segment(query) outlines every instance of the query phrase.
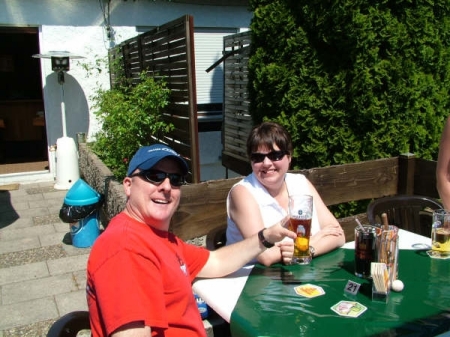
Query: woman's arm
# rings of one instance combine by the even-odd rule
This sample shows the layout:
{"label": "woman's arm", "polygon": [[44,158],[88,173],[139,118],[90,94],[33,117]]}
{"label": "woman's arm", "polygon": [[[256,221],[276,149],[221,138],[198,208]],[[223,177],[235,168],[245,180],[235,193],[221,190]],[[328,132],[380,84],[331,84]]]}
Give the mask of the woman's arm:
{"label": "woman's arm", "polygon": [[[259,231],[264,228],[264,223],[257,202],[247,188],[241,185],[237,185],[230,191],[229,206],[229,211],[231,219],[235,222],[243,237],[244,238],[248,238],[255,234]],[[293,244],[290,240],[282,243],[278,243],[273,247],[265,251],[257,257],[258,262],[267,266],[269,266],[274,263],[282,261],[282,255],[280,247],[282,247],[284,257],[290,260],[292,256],[294,248]]]}
{"label": "woman's arm", "polygon": [[315,251],[315,255],[321,255],[342,246],[345,242],[345,237],[344,232],[337,220],[325,204],[317,191],[311,182],[308,180],[309,187],[312,193],[315,207],[316,207],[320,229],[317,233],[312,236],[310,240],[310,246],[314,247]]}
{"label": "woman's arm", "polygon": [[437,188],[444,207],[446,209],[450,209],[450,117],[446,121],[441,137],[438,156],[436,172]]}

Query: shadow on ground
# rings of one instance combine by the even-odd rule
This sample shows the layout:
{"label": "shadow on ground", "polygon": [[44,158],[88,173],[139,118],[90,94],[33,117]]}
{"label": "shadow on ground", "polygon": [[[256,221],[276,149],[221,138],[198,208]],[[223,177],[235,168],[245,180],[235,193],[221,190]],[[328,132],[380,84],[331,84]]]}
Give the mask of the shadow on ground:
{"label": "shadow on ground", "polygon": [[14,222],[19,218],[19,216],[13,207],[11,203],[10,192],[8,191],[0,191],[0,229],[4,228],[8,226]]}

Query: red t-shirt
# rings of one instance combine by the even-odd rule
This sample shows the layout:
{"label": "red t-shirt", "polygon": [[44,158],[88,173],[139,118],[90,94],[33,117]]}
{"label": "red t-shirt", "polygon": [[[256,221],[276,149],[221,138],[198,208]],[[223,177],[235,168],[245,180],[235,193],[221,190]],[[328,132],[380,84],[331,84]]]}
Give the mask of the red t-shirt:
{"label": "red t-shirt", "polygon": [[152,228],[131,218],[123,212],[112,219],[106,230],[99,237],[92,248],[88,262],[87,273],[87,295],[92,336],[108,336],[120,327],[128,323],[139,321],[152,328],[152,336],[207,336],[192,292],[191,283],[209,258],[209,251],[203,248],[187,244],[172,234]]}

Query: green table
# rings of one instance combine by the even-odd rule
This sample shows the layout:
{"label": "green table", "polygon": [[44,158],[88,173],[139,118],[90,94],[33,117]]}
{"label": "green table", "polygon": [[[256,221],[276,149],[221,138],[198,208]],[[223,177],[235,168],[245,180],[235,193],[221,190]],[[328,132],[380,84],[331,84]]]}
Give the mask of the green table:
{"label": "green table", "polygon": [[[284,266],[280,264],[268,267],[257,264],[253,269],[231,315],[230,327],[233,337],[246,336],[415,336],[434,336],[450,330],[450,260],[437,260],[429,258],[424,251],[399,250],[399,277],[405,284],[404,290],[399,293],[391,292],[387,303],[372,301],[371,282],[354,276],[354,251],[350,249],[339,249],[328,254],[315,258],[310,265],[302,265]],[[339,316],[329,308],[341,300],[357,301],[368,308],[361,316],[354,318]],[[295,293],[294,287],[307,282],[324,288],[325,294],[314,298],[301,297]],[[343,290],[349,280],[362,284],[357,295],[348,294]]]}

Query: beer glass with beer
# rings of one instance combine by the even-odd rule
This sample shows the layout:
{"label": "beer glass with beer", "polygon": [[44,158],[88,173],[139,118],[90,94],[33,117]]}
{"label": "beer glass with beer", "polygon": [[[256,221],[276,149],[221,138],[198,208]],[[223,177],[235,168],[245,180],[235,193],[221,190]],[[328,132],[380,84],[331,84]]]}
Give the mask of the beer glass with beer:
{"label": "beer glass with beer", "polygon": [[442,209],[433,211],[433,219],[431,235],[432,250],[430,256],[437,258],[446,258],[450,257],[450,211]]}
{"label": "beer glass with beer", "polygon": [[310,195],[291,195],[289,198],[289,229],[297,233],[297,236],[294,243],[294,253],[292,261],[293,263],[302,264],[310,264],[312,257],[310,252],[309,241],[311,233],[311,227],[313,211],[313,197]]}

